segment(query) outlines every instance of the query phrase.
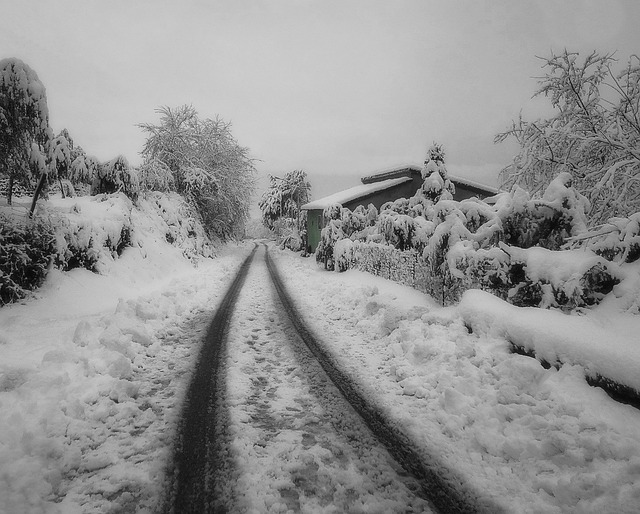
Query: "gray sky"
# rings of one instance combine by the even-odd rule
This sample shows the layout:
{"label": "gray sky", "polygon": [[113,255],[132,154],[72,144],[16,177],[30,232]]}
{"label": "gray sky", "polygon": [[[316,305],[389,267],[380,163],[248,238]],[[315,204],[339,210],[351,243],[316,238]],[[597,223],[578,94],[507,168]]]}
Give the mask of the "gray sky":
{"label": "gray sky", "polygon": [[158,122],[157,107],[192,104],[203,118],[219,116],[232,123],[234,134],[241,145],[249,147],[262,175],[304,169],[310,174],[315,198],[358,183],[358,177],[395,164],[423,162],[428,147],[434,140],[444,145],[449,172],[494,185],[498,170],[510,161],[516,149],[510,144],[493,145],[493,137],[523,110],[525,117],[539,116],[546,104],[531,100],[542,65],[535,55],[548,56],[551,50],[616,52],[622,63],[633,53],[640,53],[640,3],[636,0],[577,1],[277,0],[170,1],[166,0],[0,0],[0,57],[19,57],[35,70],[46,87],[53,130],[68,129],[77,144],[103,161],[123,153],[132,164],[139,164],[144,134],[135,124]]}

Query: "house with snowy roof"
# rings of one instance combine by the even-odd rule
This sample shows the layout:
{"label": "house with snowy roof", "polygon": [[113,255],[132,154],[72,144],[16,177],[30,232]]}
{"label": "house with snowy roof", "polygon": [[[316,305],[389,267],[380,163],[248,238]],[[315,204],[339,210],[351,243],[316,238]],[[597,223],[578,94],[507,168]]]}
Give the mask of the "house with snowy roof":
{"label": "house with snowy roof", "polygon": [[[366,207],[371,203],[379,210],[381,206],[387,202],[414,196],[423,183],[420,166],[410,164],[382,170],[368,176],[361,178],[361,184],[305,204],[300,208],[307,211],[307,223],[308,245],[310,251],[314,252],[320,240],[321,231],[325,224],[323,210],[331,205],[338,204],[353,211],[359,205]],[[449,179],[455,186],[454,200],[461,200],[473,197],[486,198],[497,194],[497,189],[467,179],[449,175]]]}

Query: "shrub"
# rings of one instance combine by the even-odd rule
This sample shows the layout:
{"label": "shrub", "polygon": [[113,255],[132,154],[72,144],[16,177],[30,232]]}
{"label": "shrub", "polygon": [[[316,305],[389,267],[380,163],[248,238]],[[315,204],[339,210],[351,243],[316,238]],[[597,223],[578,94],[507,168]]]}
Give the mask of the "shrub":
{"label": "shrub", "polygon": [[15,222],[0,214],[0,304],[4,304],[17,301],[25,297],[28,293],[41,285],[46,278],[51,260],[55,252],[55,237],[50,224],[41,219],[30,220],[24,225]]}
{"label": "shrub", "polygon": [[400,199],[383,206],[374,226],[361,231],[364,209],[358,208],[353,212],[333,206],[324,215],[331,219],[323,232],[316,256],[329,269],[340,271],[354,267],[390,278],[399,277],[402,282],[417,288],[446,303],[456,302],[464,290],[471,288],[487,290],[516,305],[572,309],[596,304],[620,282],[618,267],[600,256],[616,256],[619,261],[630,262],[640,257],[640,214],[624,219],[612,219],[608,229],[588,236],[593,251],[569,252],[562,250],[568,239],[576,242],[584,239],[588,201],[571,187],[571,176],[561,173],[548,187],[541,199],[532,199],[528,193],[516,186],[511,192],[498,194],[496,205],[490,205],[477,199],[454,201],[443,197],[435,203],[424,199],[419,191],[411,200]]}
{"label": "shrub", "polygon": [[286,248],[296,252],[304,249],[304,232],[299,229],[300,225],[296,219],[292,218],[278,218],[273,224],[273,229],[276,235],[277,242],[281,248],[285,249]]}

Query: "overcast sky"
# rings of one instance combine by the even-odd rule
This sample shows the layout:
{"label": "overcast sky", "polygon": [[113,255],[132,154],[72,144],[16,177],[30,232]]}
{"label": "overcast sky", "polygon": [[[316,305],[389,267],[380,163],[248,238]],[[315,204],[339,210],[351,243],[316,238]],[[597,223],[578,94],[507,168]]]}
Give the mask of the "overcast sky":
{"label": "overcast sky", "polygon": [[495,186],[498,170],[510,161],[516,149],[510,144],[493,145],[493,137],[522,112],[529,118],[540,115],[543,103],[530,101],[542,68],[538,56],[547,56],[553,50],[614,52],[623,63],[634,53],[640,53],[640,2],[636,0],[567,1],[291,0],[170,1],[166,0],[0,0],[0,57],[19,57],[35,70],[46,87],[52,128],[57,132],[66,127],[78,145],[103,161],[123,153],[132,164],[139,164],[144,135],[136,124],[158,122],[157,107],[191,104],[203,118],[219,116],[232,124],[232,131],[241,145],[249,147],[262,175],[303,169],[310,174],[315,198],[358,183],[358,178],[375,170],[404,163],[421,163],[432,141],[444,144],[448,171]]}

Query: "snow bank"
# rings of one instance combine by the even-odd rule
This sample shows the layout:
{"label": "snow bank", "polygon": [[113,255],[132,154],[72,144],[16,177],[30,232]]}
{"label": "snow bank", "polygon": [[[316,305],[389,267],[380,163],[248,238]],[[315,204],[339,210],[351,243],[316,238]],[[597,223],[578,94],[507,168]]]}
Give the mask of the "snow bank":
{"label": "snow bank", "polygon": [[612,268],[618,267],[589,251],[577,250],[554,251],[539,247],[534,247],[525,249],[500,245],[508,253],[513,261],[524,263],[527,276],[531,281],[551,284],[557,287],[570,283],[578,281],[592,268],[599,265],[607,269],[608,265]]}
{"label": "snow bank", "polygon": [[63,199],[55,197],[48,202],[40,202],[36,214],[52,221],[56,237],[56,246],[55,265],[63,269],[82,267],[99,272],[105,273],[110,263],[130,244],[131,222],[132,202],[123,194],[89,196]]}
{"label": "snow bank", "polygon": [[556,311],[513,306],[490,294],[479,290],[470,290],[465,292],[459,306],[459,311],[466,324],[479,334],[504,338],[552,364],[557,363],[575,364],[583,367],[590,376],[600,375],[640,392],[640,341],[633,335],[640,333],[640,318],[628,316],[624,323],[608,322],[585,316],[569,315]]}
{"label": "snow bank", "polygon": [[177,193],[149,192],[139,198],[135,205],[122,193],[66,198],[55,197],[39,204],[38,214],[53,221],[56,235],[56,266],[65,269],[81,267],[100,273],[108,273],[110,266],[126,248],[131,246],[141,248],[145,252],[154,251],[167,242],[181,249],[185,256],[192,258],[199,256],[211,257],[214,252],[196,215]]}

